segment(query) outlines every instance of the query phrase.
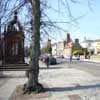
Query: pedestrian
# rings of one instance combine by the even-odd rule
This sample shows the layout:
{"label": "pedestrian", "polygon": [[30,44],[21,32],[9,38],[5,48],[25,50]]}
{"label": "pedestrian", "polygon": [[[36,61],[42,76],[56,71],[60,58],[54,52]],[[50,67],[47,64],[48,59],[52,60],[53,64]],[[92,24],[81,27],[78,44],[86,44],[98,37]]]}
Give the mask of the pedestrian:
{"label": "pedestrian", "polygon": [[64,58],[63,54],[62,57],[61,55],[62,59]]}
{"label": "pedestrian", "polygon": [[47,67],[48,69],[49,67],[49,57],[47,57],[47,63],[46,61]]}
{"label": "pedestrian", "polygon": [[72,62],[72,55],[70,55],[70,65]]}

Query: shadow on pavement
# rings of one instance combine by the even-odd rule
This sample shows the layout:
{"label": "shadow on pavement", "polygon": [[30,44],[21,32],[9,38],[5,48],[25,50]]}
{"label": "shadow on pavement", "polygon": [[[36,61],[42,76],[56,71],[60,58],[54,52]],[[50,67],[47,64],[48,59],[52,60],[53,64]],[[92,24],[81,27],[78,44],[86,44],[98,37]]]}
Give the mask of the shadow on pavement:
{"label": "shadow on pavement", "polygon": [[51,65],[49,68],[45,67],[41,67],[40,69],[61,69],[63,67],[55,67],[57,66],[53,67]]}
{"label": "shadow on pavement", "polygon": [[89,85],[83,86],[79,85],[74,87],[75,86],[71,87],[58,87],[48,88],[47,90],[51,92],[58,92],[71,91],[76,90],[87,89],[100,88],[100,84],[96,84],[94,85]]}
{"label": "shadow on pavement", "polygon": [[0,75],[0,79],[5,78],[26,78],[26,76],[24,75],[18,75],[20,76],[16,75],[2,75],[1,77]]}

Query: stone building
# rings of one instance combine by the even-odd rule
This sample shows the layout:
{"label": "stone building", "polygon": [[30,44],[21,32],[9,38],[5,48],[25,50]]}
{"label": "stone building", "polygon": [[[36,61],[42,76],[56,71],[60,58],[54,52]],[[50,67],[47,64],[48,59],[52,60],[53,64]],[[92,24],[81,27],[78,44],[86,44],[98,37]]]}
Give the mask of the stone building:
{"label": "stone building", "polygon": [[94,47],[95,53],[96,54],[100,54],[100,39],[96,39],[94,42],[94,46],[95,48]]}
{"label": "stone building", "polygon": [[70,37],[70,33],[67,33],[67,37],[65,41],[64,42],[64,47],[63,56],[66,57],[71,55],[72,53],[72,45],[73,47],[72,41]]}
{"label": "stone building", "polygon": [[65,42],[61,41],[60,42],[52,44],[52,55],[62,56],[63,54],[64,47],[64,43]]}
{"label": "stone building", "polygon": [[65,57],[71,55],[72,49],[72,44],[71,40],[70,35],[71,34],[67,33],[67,37],[66,37],[65,41],[61,41],[57,43],[54,43],[52,46],[52,53],[53,55],[62,56],[63,55]]}
{"label": "stone building", "polygon": [[57,43],[53,43],[55,44],[52,44],[52,55],[57,55]]}
{"label": "stone building", "polygon": [[57,43],[54,43],[52,46],[52,53],[53,55],[62,56],[62,54],[65,58],[71,55],[73,50],[81,50],[82,48],[79,42],[79,39],[75,39],[75,43],[74,41],[73,43],[70,37],[70,35],[71,34],[67,33],[67,37],[66,37],[65,41],[61,41]]}
{"label": "stone building", "polygon": [[5,26],[4,33],[1,34],[5,37],[3,37],[1,43],[2,41],[2,53],[3,51],[2,55],[0,55],[1,56],[3,57],[3,61],[4,59],[6,63],[24,63],[24,35],[23,28],[18,20],[17,16],[17,12],[15,12],[13,20],[11,21]]}
{"label": "stone building", "polygon": [[79,42],[79,39],[75,39],[75,42],[73,43],[72,50],[81,50],[82,48]]}

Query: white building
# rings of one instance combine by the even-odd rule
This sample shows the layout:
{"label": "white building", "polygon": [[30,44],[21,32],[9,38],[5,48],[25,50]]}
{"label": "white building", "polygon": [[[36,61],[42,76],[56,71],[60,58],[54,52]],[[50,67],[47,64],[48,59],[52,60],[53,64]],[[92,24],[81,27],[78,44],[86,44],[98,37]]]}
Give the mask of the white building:
{"label": "white building", "polygon": [[52,55],[62,56],[63,54],[64,46],[64,42],[62,41],[57,43],[52,44]]}
{"label": "white building", "polygon": [[89,52],[90,51],[95,53],[93,54],[99,54],[100,52],[100,39],[96,39],[98,40],[86,40],[80,43],[80,44],[83,48],[87,48]]}
{"label": "white building", "polygon": [[80,45],[84,48],[88,48],[88,49],[92,48],[94,41],[92,40],[85,40],[82,42],[80,42]]}
{"label": "white building", "polygon": [[57,43],[53,43],[55,44],[52,44],[52,55],[57,55]]}
{"label": "white building", "polygon": [[84,40],[84,41],[79,44],[83,47],[81,48],[87,48],[87,51],[88,49],[90,56],[92,53],[93,55],[95,51],[94,47],[95,49],[94,45],[95,47],[94,42],[93,40]]}
{"label": "white building", "polygon": [[65,43],[64,41],[60,41],[60,42],[52,44],[52,55],[61,56],[63,55],[64,57],[69,56],[71,55],[72,49],[72,45],[71,44],[73,43],[69,42],[71,43]]}
{"label": "white building", "polygon": [[94,41],[94,44],[95,54],[100,54],[100,39],[98,39]]}

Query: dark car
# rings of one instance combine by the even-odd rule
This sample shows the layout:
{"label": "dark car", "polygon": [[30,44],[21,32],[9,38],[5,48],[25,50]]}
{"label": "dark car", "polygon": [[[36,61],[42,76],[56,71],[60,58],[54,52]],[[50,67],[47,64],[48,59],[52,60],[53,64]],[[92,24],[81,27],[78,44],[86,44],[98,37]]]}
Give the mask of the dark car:
{"label": "dark car", "polygon": [[39,58],[42,62],[47,63],[47,58],[49,57],[49,63],[50,65],[57,64],[56,58],[55,58],[51,56],[41,56],[40,58]]}
{"label": "dark car", "polygon": [[49,57],[49,64],[52,65],[57,64],[56,58],[53,57]]}
{"label": "dark car", "polygon": [[57,64],[56,58],[52,57],[54,56],[48,55],[44,54],[46,55],[41,55],[39,58],[39,60],[45,63],[47,63],[47,59],[49,56],[49,63],[50,65]]}

